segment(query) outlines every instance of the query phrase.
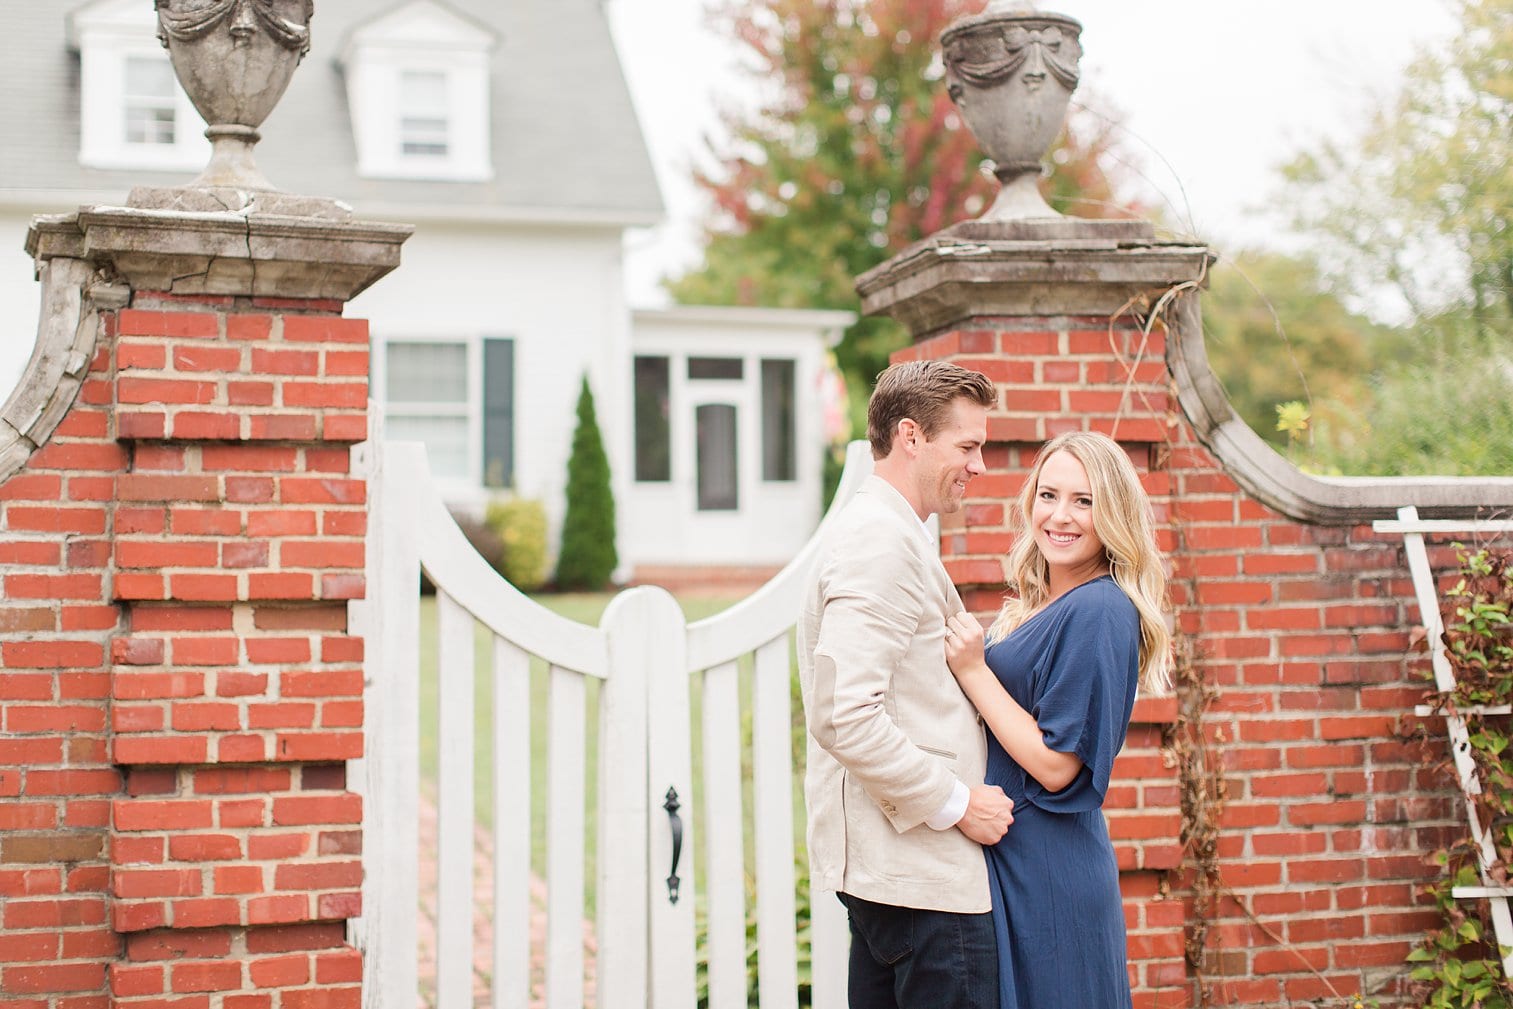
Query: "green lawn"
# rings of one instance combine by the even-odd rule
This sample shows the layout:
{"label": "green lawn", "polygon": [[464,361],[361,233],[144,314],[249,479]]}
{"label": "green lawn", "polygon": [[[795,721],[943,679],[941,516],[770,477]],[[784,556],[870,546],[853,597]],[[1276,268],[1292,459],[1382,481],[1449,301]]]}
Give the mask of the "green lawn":
{"label": "green lawn", "polygon": [[[434,797],[437,785],[437,734],[436,607],[433,595],[421,600],[420,758],[422,788]],[[475,630],[476,682],[474,705],[477,748],[475,763],[475,800],[478,819],[484,825],[492,825],[492,681],[489,673],[490,631],[478,625]],[[532,865],[538,875],[545,872],[545,821],[547,762],[546,733],[548,682],[546,663],[533,658],[531,669],[532,741]],[[590,678],[587,685],[587,752],[588,786],[586,794],[589,905],[592,909],[594,843],[596,834],[597,714],[598,681]],[[564,594],[534,596],[537,602],[570,619],[596,626],[612,594]],[[690,693],[694,776],[694,833],[701,835],[700,728],[698,679],[693,680]],[[739,599],[691,596],[678,599],[688,621],[703,619],[732,605]],[[742,662],[742,718],[748,738],[750,657]],[[743,756],[745,807],[749,821],[751,807],[749,739]],[[803,815],[801,788],[795,788],[795,829],[798,843],[802,843]],[[747,866],[752,866],[751,837],[747,832]],[[801,774],[801,765],[795,754],[795,774]],[[685,853],[685,867],[693,853]],[[694,862],[702,867],[702,856]]]}

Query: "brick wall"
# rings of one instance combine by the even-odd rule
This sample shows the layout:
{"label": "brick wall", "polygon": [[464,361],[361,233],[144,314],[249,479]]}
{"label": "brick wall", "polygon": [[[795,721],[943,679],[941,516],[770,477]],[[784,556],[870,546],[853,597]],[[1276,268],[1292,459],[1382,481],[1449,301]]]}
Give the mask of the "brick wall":
{"label": "brick wall", "polygon": [[366,432],[367,330],[364,321],[340,318],[341,301],[169,295],[137,290],[126,308],[102,315],[100,341],[78,401],[45,446],[0,489],[0,629],[0,705],[0,987],[11,1004],[66,1009],[113,1004],[236,1007],[358,1006],[361,956],[345,942],[346,920],[359,911],[361,801],[347,789],[345,761],[362,754],[362,640],[347,633],[347,600],[361,596],[366,525],[364,483],[349,472],[349,448]]}
{"label": "brick wall", "polygon": [[[1113,434],[1128,450],[1144,476],[1173,570],[1172,593],[1179,628],[1192,645],[1197,679],[1217,692],[1197,729],[1223,771],[1215,852],[1218,901],[1205,909],[1194,900],[1197,858],[1184,844],[1176,697],[1141,699],[1109,793],[1106,811],[1122,871],[1136,1006],[1196,1006],[1201,982],[1212,1004],[1278,1006],[1363,992],[1393,1005],[1406,969],[1402,958],[1438,918],[1417,893],[1437,872],[1423,857],[1456,836],[1460,813],[1444,783],[1398,735],[1400,721],[1424,691],[1410,657],[1409,629],[1419,621],[1399,536],[1295,523],[1249,498],[1196,440],[1171,396],[1160,327],[1147,338],[1128,316],[1113,325],[1103,317],[987,316],[923,339],[898,358],[944,357],[987,373],[998,384],[1002,404],[989,423],[988,474],[973,482],[965,512],[943,530],[943,553],[970,606],[984,617],[999,606],[1009,536],[1003,518],[1041,441],[1070,427]],[[1191,967],[1183,954],[1202,939],[1202,952]],[[1441,568],[1452,560],[1444,547],[1433,552]]]}

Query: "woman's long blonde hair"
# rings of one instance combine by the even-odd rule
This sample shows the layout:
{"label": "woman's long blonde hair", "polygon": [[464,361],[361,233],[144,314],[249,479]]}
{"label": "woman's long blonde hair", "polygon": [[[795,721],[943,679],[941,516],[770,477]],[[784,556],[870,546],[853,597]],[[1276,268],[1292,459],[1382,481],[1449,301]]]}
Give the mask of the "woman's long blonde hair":
{"label": "woman's long blonde hair", "polygon": [[988,633],[989,642],[1000,640],[1049,601],[1049,567],[1034,537],[1031,520],[1041,470],[1050,456],[1065,451],[1083,465],[1091,485],[1093,528],[1103,545],[1112,577],[1137,608],[1141,627],[1139,676],[1142,687],[1160,693],[1171,686],[1168,673],[1170,637],[1165,615],[1168,605],[1166,573],[1154,538],[1154,523],[1150,504],[1134,467],[1125,451],[1106,434],[1077,431],[1062,434],[1047,442],[1038,453],[1009,522],[1017,537],[1008,556],[1010,594]]}

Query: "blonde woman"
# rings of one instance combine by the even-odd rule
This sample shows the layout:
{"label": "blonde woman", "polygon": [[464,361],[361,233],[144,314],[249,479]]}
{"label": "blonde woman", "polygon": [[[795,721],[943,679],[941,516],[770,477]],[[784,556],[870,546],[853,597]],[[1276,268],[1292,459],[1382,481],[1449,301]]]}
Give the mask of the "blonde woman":
{"label": "blonde woman", "polygon": [[1165,577],[1153,534],[1150,506],[1128,456],[1113,440],[1100,434],[1073,431],[1049,441],[1038,454],[1014,515],[1017,537],[1009,557],[1011,595],[986,636],[970,613],[956,613],[946,631],[947,664],[990,730],[986,783],[999,785],[1014,802],[1015,823],[1000,841],[986,848],[999,961],[1000,1009],[1120,1009],[1131,1005],[1124,922],[1115,858],[1101,809],[1115,756],[1124,742],[1137,688],[1165,689],[1169,636],[1164,618]]}

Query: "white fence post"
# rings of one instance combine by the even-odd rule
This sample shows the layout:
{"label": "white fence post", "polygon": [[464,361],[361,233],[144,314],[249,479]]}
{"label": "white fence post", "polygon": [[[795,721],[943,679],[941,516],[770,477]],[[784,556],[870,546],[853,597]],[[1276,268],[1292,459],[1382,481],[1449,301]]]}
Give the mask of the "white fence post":
{"label": "white fence post", "polygon": [[474,933],[474,835],[475,831],[474,744],[475,651],[472,616],[440,588],[436,589],[438,689],[437,880],[437,1001],[440,1009],[466,1009],[472,1005]]}
{"label": "white fence post", "polygon": [[419,552],[416,538],[403,534],[418,522],[418,501],[404,491],[415,470],[424,471],[425,461],[421,446],[371,441],[362,447],[357,470],[367,476],[371,515],[383,517],[374,523],[367,541],[367,598],[351,606],[357,628],[365,639],[364,757],[353,778],[364,795],[363,914],[353,927],[364,952],[364,1009],[414,1009],[418,1002],[417,937],[419,844],[418,840],[419,726],[415,715],[419,701]]}
{"label": "white fence post", "polygon": [[650,940],[647,934],[649,809],[645,801],[648,777],[647,756],[648,649],[642,633],[639,597],[627,592],[612,600],[600,623],[607,639],[610,665],[599,694],[600,716],[597,860],[597,920],[599,940],[596,994],[598,1009],[644,1009],[648,1005]]}
{"label": "white fence post", "polygon": [[[643,587],[627,591],[620,618],[627,626],[623,639],[635,646],[622,651],[618,635],[613,646],[615,661],[640,661],[646,666],[648,685],[648,779],[643,791],[648,810],[648,853],[649,1005],[655,1009],[692,1009],[696,1004],[694,854],[697,840],[694,830],[690,736],[690,704],[686,657],[686,622],[676,600],[661,588]],[[672,901],[668,879],[673,874],[674,822],[681,832],[676,868],[677,902]],[[671,813],[667,808],[674,794],[677,806]]]}

